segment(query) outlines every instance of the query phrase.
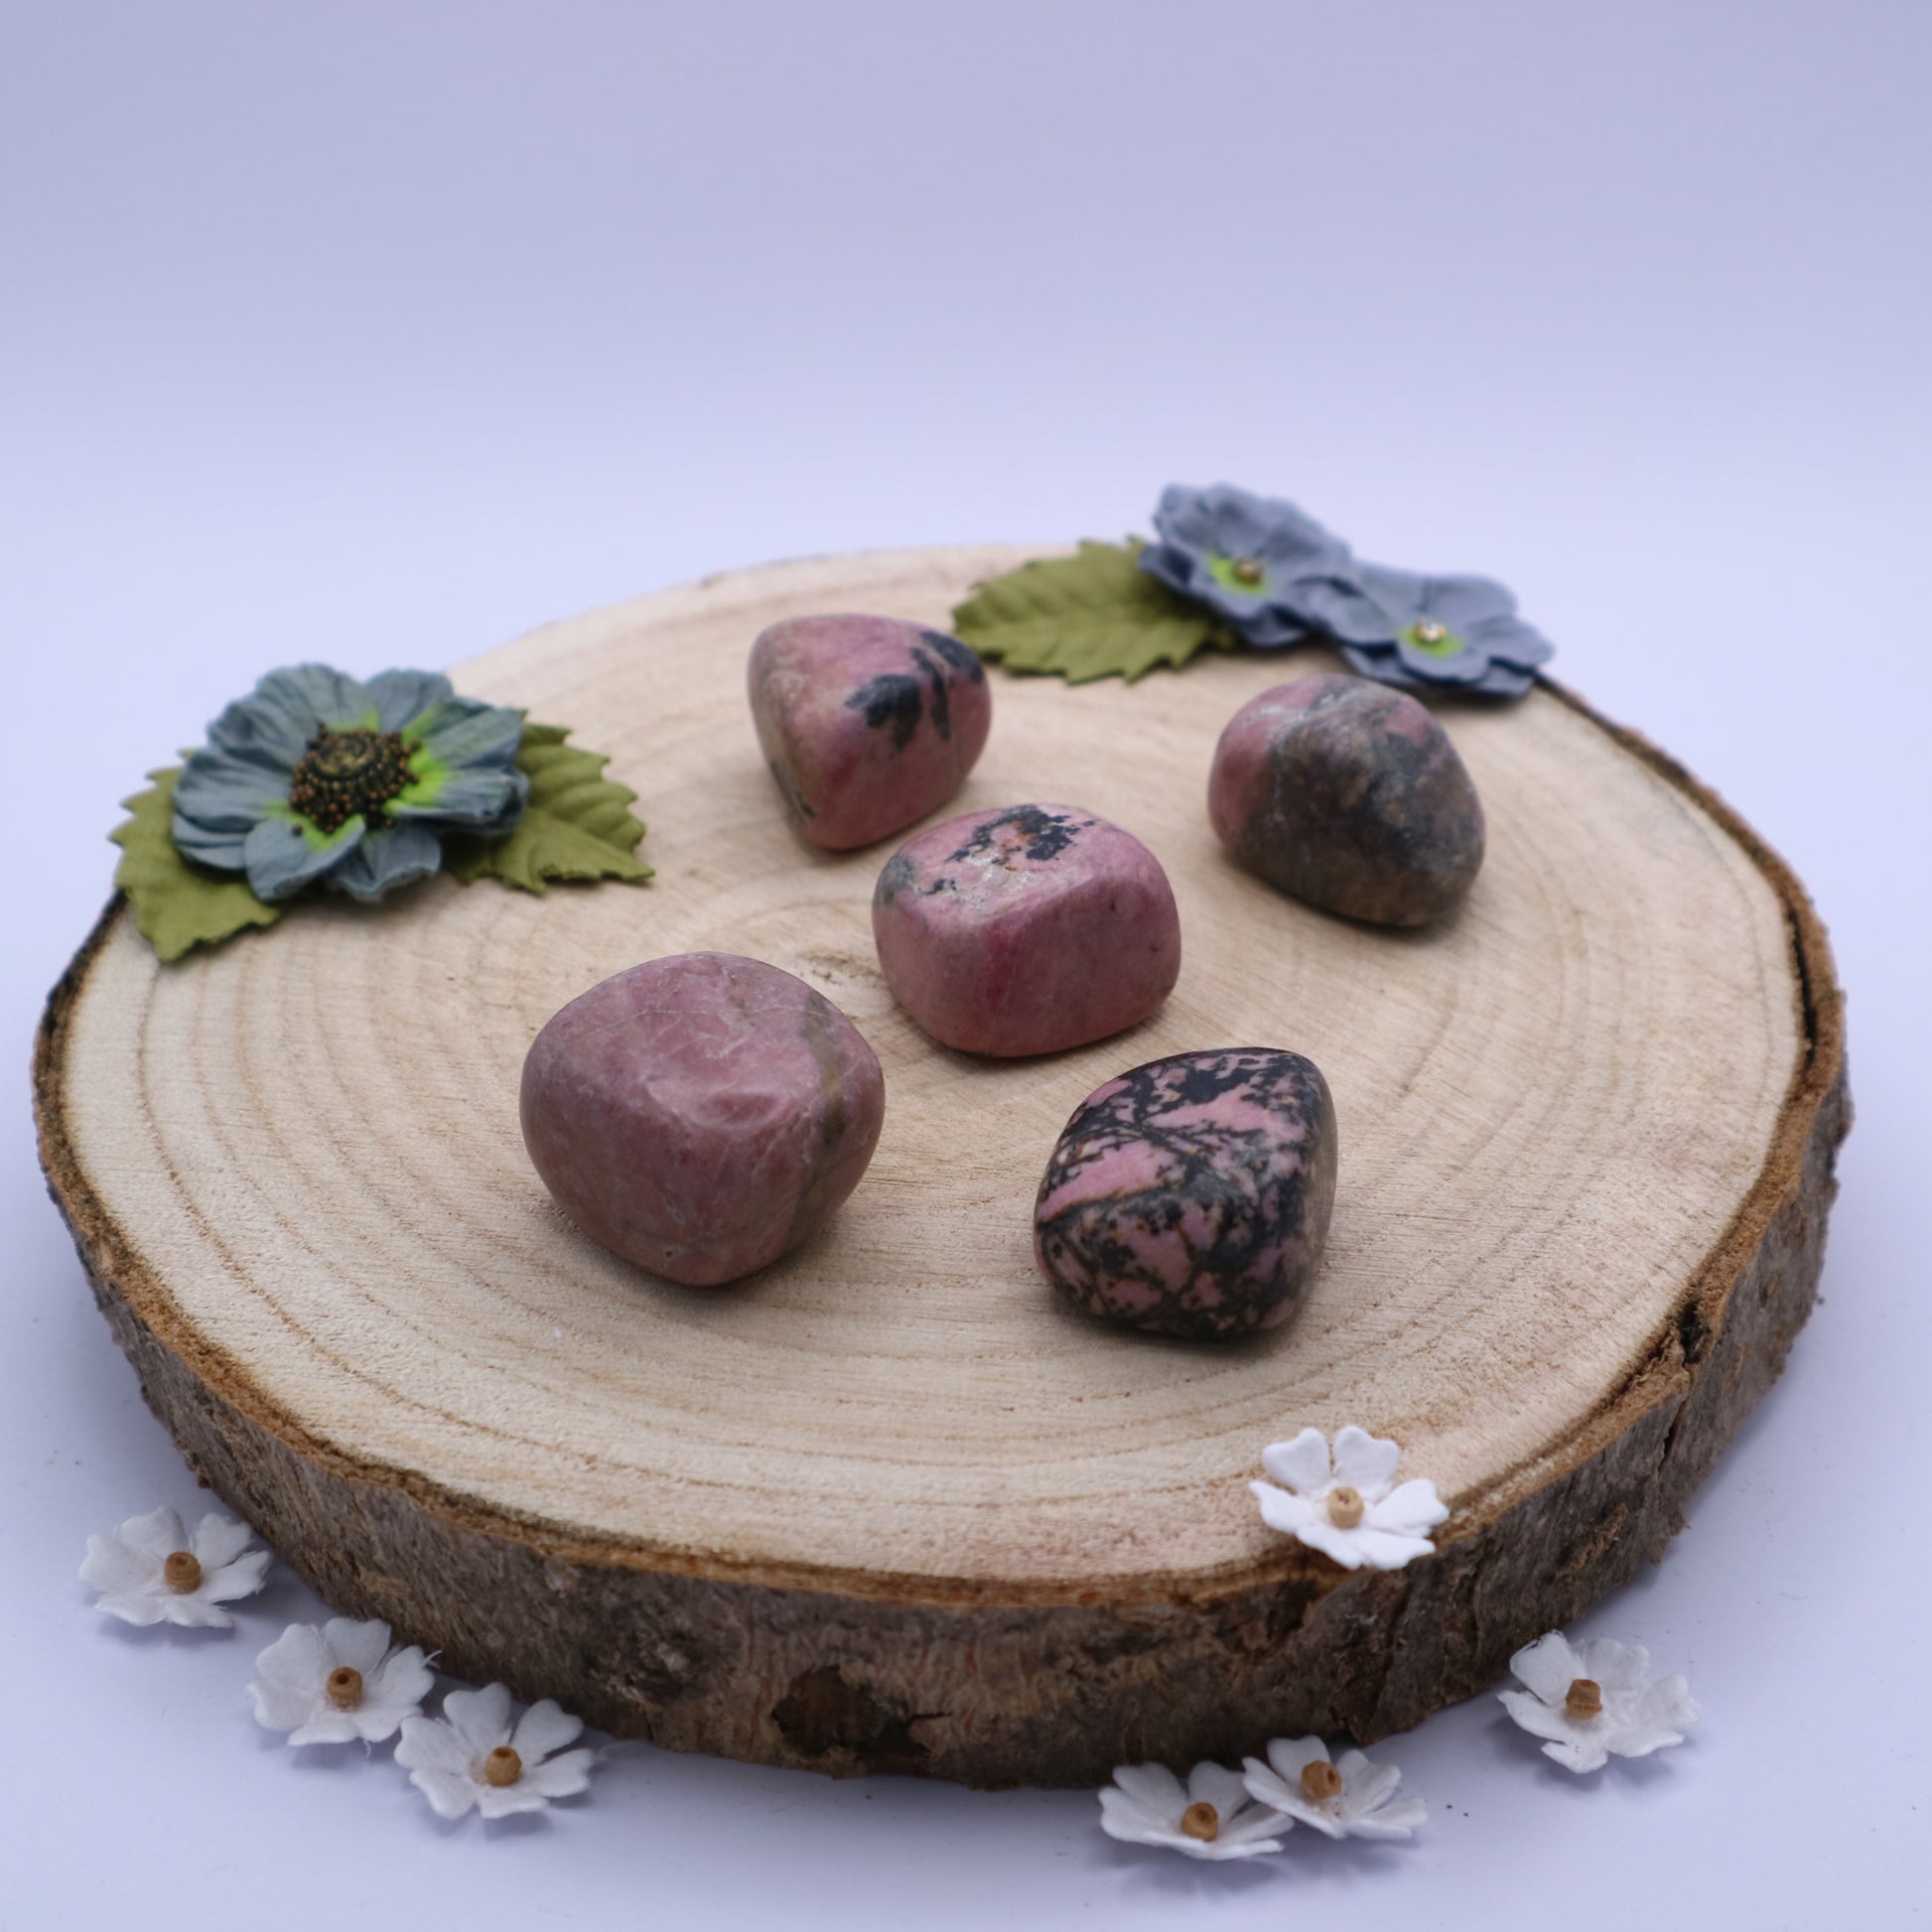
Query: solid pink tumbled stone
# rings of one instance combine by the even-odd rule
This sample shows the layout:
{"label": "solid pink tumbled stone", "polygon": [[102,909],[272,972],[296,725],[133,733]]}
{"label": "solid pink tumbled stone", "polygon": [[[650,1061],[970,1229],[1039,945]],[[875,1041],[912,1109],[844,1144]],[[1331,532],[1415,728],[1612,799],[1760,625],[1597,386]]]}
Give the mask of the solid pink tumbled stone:
{"label": "solid pink tumbled stone", "polygon": [[526,1148],[540,1178],[583,1233],[628,1261],[687,1286],[725,1283],[761,1268],[813,1233],[853,1191],[873,1155],[884,1119],[884,1080],[877,1056],[849,1019],[804,981],[763,962],[725,953],[693,953],[646,962],[607,979],[564,1007],[540,1031],[524,1062],[519,1107]]}
{"label": "solid pink tumbled stone", "polygon": [[1173,987],[1180,967],[1180,933],[1173,896],[1160,862],[1133,835],[1087,811],[1062,805],[1030,804],[966,814],[916,835],[888,861],[875,888],[873,921],[882,970],[897,1000],[919,1027],[942,1044],[987,1055],[1020,1056],[1064,1050],[1104,1037],[1150,1017]]}
{"label": "solid pink tumbled stone", "polygon": [[768,626],[755,641],[749,667],[750,700],[761,748],[796,829],[808,841],[826,850],[850,850],[898,832],[952,797],[981,754],[991,725],[991,693],[983,666],[971,648],[949,634],[901,621],[859,614],[790,619]]}

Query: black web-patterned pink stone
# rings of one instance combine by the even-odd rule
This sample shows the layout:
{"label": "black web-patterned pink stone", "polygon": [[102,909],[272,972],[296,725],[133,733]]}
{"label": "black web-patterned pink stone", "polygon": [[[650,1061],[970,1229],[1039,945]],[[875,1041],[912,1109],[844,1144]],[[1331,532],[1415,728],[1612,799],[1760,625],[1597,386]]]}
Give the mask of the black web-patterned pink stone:
{"label": "black web-patterned pink stone", "polygon": [[1102,1084],[1075,1111],[1050,1158],[1035,1203],[1035,1256],[1044,1275],[1089,1312],[1138,1328],[1196,1339],[1236,1336],[1278,1325],[1296,1311],[1318,1266],[1330,1219],[1336,1171],[1336,1121],[1328,1086],[1313,1061],[1294,1052],[1270,1048],[1230,1048],[1175,1055],[1144,1064]]}

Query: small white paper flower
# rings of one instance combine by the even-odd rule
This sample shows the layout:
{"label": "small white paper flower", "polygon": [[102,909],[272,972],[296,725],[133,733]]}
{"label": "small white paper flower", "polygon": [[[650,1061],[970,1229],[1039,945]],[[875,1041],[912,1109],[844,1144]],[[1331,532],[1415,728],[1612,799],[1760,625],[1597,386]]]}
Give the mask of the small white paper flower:
{"label": "small white paper flower", "polygon": [[1239,1774],[1211,1761],[1195,1765],[1184,1787],[1173,1772],[1161,1763],[1116,1767],[1114,1783],[1099,1793],[1102,1830],[1118,1841],[1167,1847],[1198,1860],[1222,1861],[1278,1852],[1292,1821],[1251,1800]]}
{"label": "small white paper flower", "polygon": [[1250,1482],[1267,1525],[1324,1554],[1344,1568],[1398,1569],[1435,1547],[1425,1532],[1446,1520],[1449,1512],[1440,1500],[1433,1482],[1424,1478],[1393,1484],[1401,1450],[1393,1441],[1374,1438],[1355,1426],[1346,1426],[1336,1435],[1331,1465],[1327,1442],[1319,1430],[1308,1427],[1291,1442],[1270,1445],[1262,1452],[1263,1465],[1275,1482]]}
{"label": "small white paper flower", "polygon": [[190,1537],[177,1510],[167,1507],[121,1523],[118,1534],[90,1536],[78,1579],[101,1592],[95,1607],[135,1625],[165,1621],[186,1626],[230,1627],[234,1619],[217,1605],[260,1590],[273,1554],[255,1544],[252,1532],[243,1524],[214,1512],[204,1516]]}
{"label": "small white paper flower", "polygon": [[1426,1817],[1426,1805],[1414,1796],[1396,1797],[1402,1774],[1395,1766],[1374,1763],[1359,1750],[1349,1749],[1333,1762],[1321,1740],[1313,1736],[1297,1739],[1275,1739],[1267,1747],[1268,1762],[1245,1758],[1245,1789],[1256,1801],[1336,1839],[1349,1836],[1381,1840],[1407,1839]]}
{"label": "small white paper flower", "polygon": [[395,1732],[405,1718],[414,1717],[433,1687],[434,1676],[420,1647],[392,1648],[387,1622],[333,1618],[322,1626],[294,1624],[256,1657],[257,1680],[247,1686],[257,1723],[265,1728],[289,1732],[290,1745],[383,1740]]}
{"label": "small white paper flower", "polygon": [[1510,1668],[1526,1689],[1504,1689],[1497,1694],[1517,1725],[1544,1740],[1543,1753],[1579,1774],[1600,1768],[1611,1754],[1638,1757],[1684,1741],[1684,1729],[1698,1722],[1699,1710],[1682,1675],[1651,1681],[1645,1647],[1597,1637],[1573,1646],[1561,1632],[1551,1632],[1515,1653]]}
{"label": "small white paper flower", "polygon": [[456,1820],[476,1806],[486,1819],[546,1808],[550,1800],[586,1789],[596,1752],[589,1748],[563,1750],[583,1732],[582,1721],[563,1712],[553,1700],[543,1700],[529,1707],[511,1727],[511,1693],[500,1683],[478,1690],[453,1690],[445,1697],[443,1718],[404,1718],[395,1755],[439,1815]]}

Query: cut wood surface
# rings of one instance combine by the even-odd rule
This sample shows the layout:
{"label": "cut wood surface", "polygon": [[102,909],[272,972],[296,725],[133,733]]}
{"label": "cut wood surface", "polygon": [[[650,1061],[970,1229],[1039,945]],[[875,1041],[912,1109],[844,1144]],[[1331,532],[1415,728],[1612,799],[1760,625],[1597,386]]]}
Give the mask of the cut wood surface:
{"label": "cut wood surface", "polygon": [[[992,741],[951,813],[1029,800],[1079,804],[1131,828],[1168,868],[1185,935],[1179,986],[1155,1020],[1099,1045],[1034,1062],[985,1062],[934,1047],[896,1009],[876,969],[868,903],[886,847],[827,856],[791,836],[757,749],[743,683],[753,635],[782,615],[856,609],[939,623],[971,583],[1034,553],[985,547],[806,561],[734,574],[559,623],[458,669],[458,688],[575,728],[640,795],[653,883],[525,894],[438,879],[373,910],[329,901],[167,969],[113,906],[52,999],[36,1070],[44,1161],[111,1323],[190,1461],[332,1602],[443,1651],[447,1666],[668,1745],[829,1770],[913,1769],[975,1782],[1096,1782],[1123,1758],[1223,1756],[1309,1728],[1380,1735],[1494,1680],[1513,1645],[1573,1617],[1664,1545],[1688,1495],[1777,1371],[1814,1295],[1845,1099],[1841,1003],[1823,933],[1798,884],[1734,817],[1662,757],[1553,688],[1501,709],[1441,708],[1488,811],[1488,860],[1460,914],[1421,934],[1371,930],[1301,906],[1233,868],[1213,841],[1203,801],[1215,737],[1240,702],[1329,659],[1318,652],[1213,654],[1181,673],[1079,687],[995,673]],[[636,1272],[576,1234],[524,1159],[515,1096],[527,1044],[563,1002],[637,960],[700,948],[748,953],[805,977],[853,1017],[884,1062],[889,1110],[874,1166],[826,1234],[757,1278],[723,1290],[681,1290]],[[1339,1112],[1341,1162],[1328,1256],[1305,1309],[1283,1331],[1231,1346],[1110,1331],[1055,1302],[1030,1255],[1033,1193],[1066,1116],[1107,1075],[1166,1053],[1235,1044],[1293,1047],[1323,1067]],[[1247,1487],[1267,1442],[1354,1423],[1393,1438],[1453,1508],[1434,1556],[1391,1575],[1351,1575],[1264,1528]]]}

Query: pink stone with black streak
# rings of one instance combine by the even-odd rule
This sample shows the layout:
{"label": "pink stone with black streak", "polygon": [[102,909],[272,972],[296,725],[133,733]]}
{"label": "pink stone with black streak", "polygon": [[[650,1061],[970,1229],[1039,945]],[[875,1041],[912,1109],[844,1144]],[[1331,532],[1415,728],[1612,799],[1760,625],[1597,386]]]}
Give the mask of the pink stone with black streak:
{"label": "pink stone with black streak", "polygon": [[522,1131],[533,1167],[565,1212],[592,1240],[640,1267],[686,1285],[719,1285],[760,1269],[817,1230],[857,1185],[876,1148],[884,1116],[884,1080],[876,1055],[850,1020],[804,981],[763,962],[727,953],[693,953],[647,962],[608,978],[563,1008],[540,1031],[524,1062],[520,1099]]}
{"label": "pink stone with black streak", "polygon": [[764,629],[754,642],[749,669],[751,705],[761,749],[798,833],[820,848],[846,851],[902,830],[953,796],[981,754],[991,725],[991,690],[978,655],[956,637],[906,621],[863,615],[835,615],[786,620]]}
{"label": "pink stone with black streak", "polygon": [[874,896],[873,922],[881,965],[894,996],[918,1026],[942,1044],[987,1055],[1018,1056],[1052,1052],[1091,1042],[1147,1019],[1163,1002],[1178,977],[1181,936],[1173,893],[1158,860],[1131,834],[1089,812],[1065,805],[1029,804],[969,814],[930,828],[904,844],[883,868]]}
{"label": "pink stone with black streak", "polygon": [[1216,834],[1241,865],[1292,896],[1325,909],[1367,921],[1404,927],[1423,925],[1456,905],[1473,883],[1484,854],[1484,818],[1473,782],[1442,726],[1415,698],[1369,680],[1339,675],[1313,675],[1268,690],[1238,710],[1217,743],[1210,778],[1209,811]]}
{"label": "pink stone with black streak", "polygon": [[1269,1047],[1183,1053],[1147,1063],[1104,1083],[1076,1110],[1054,1149],[1035,1200],[1035,1256],[1044,1276],[1090,1313],[1133,1327],[1189,1338],[1230,1338],[1277,1326],[1298,1309],[1318,1266],[1330,1220],[1336,1173],[1336,1122],[1328,1087],[1315,1064],[1302,1055]]}

